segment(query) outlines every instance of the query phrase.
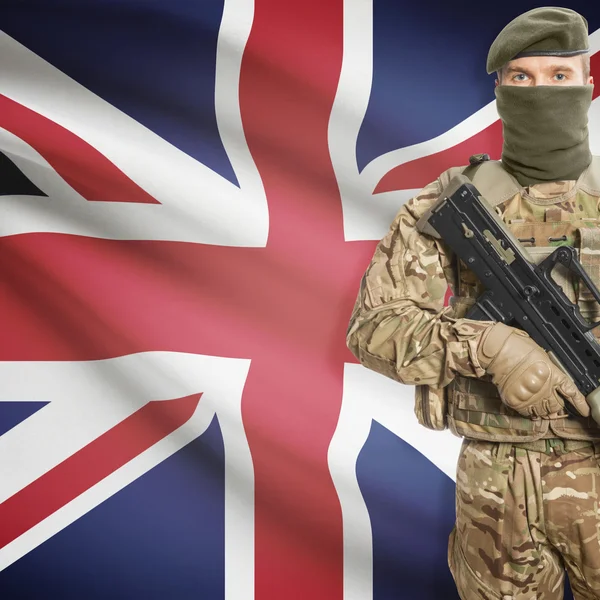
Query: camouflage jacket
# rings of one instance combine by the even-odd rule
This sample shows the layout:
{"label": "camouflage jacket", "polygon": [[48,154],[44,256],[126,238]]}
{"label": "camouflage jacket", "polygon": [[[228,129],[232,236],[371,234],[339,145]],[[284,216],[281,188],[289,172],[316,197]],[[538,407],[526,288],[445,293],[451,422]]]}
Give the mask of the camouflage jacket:
{"label": "camouflage jacket", "polygon": [[[568,418],[553,420],[530,420],[509,409],[501,402],[496,389],[477,360],[477,347],[481,334],[490,326],[490,322],[469,320],[463,317],[468,306],[483,290],[477,279],[442,241],[417,231],[416,222],[436,201],[452,177],[463,171],[464,166],[447,170],[401,207],[384,238],[379,242],[372,260],[362,278],[358,295],[347,332],[347,345],[364,366],[404,384],[416,386],[416,413],[421,423],[436,430],[449,426],[454,433],[465,437],[495,441],[535,440],[546,437],[565,437],[575,439],[600,438],[600,430],[591,419]],[[541,260],[560,244],[581,245],[582,231],[587,228],[595,242],[599,239],[600,161],[595,157],[591,167],[576,181],[545,183],[523,188],[508,174],[501,172],[509,183],[506,196],[495,209],[516,237],[522,240],[535,238],[534,242],[522,242],[536,260]],[[579,297],[575,286],[566,272],[559,282],[572,301],[579,301],[583,315],[597,320],[597,305],[583,294]],[[596,284],[600,287],[600,243],[597,249],[587,248],[587,265],[581,253],[580,260]],[[473,182],[487,199],[485,173]],[[453,296],[447,304],[449,289]],[[499,193],[494,189],[489,188],[489,193]]]}

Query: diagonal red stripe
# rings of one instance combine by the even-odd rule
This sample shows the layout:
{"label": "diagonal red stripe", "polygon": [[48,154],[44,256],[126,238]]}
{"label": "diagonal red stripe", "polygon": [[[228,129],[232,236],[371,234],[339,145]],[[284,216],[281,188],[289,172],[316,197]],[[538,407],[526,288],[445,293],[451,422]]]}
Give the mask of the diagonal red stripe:
{"label": "diagonal red stripe", "polygon": [[180,427],[190,419],[197,407],[200,400],[201,394],[168,401],[152,401],[92,442],[5,501],[0,506],[0,549],[69,502]]}
{"label": "diagonal red stripe", "polygon": [[0,94],[0,125],[33,147],[59,174],[68,184],[89,201],[102,201],[156,204],[161,204],[135,183],[95,148],[65,128],[22,105]]}

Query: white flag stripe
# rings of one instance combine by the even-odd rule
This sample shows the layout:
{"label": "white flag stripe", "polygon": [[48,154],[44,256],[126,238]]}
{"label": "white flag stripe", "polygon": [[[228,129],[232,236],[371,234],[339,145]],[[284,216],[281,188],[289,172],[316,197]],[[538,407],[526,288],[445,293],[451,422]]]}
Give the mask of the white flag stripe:
{"label": "white flag stripe", "polygon": [[172,352],[148,352],[98,361],[66,362],[0,362],[0,401],[12,400],[47,401],[51,403],[0,437],[0,502],[11,496],[125,419],[150,401],[175,399],[194,394],[204,393],[234,397],[243,387],[250,361],[239,359],[227,359]]}
{"label": "white flag stripe", "polygon": [[[42,155],[20,138],[0,126],[0,149],[27,177],[31,182],[51,198],[60,198],[63,204],[74,204],[87,202],[84,198],[61,178],[57,176],[54,170]],[[51,203],[48,198],[37,196],[28,197],[20,195],[13,200],[20,210],[22,200],[28,203],[35,203],[42,207]],[[1,227],[13,229],[12,215],[9,222],[5,215]],[[58,221],[64,218],[58,211],[54,219]],[[2,199],[4,209],[10,205]],[[36,215],[32,215],[27,219],[33,219]],[[43,213],[42,218],[47,217]]]}
{"label": "white flag stripe", "polygon": [[0,550],[0,570],[11,564],[176,452],[203,433],[215,415],[219,421],[225,449],[225,566],[226,600],[252,600],[254,584],[254,486],[253,465],[242,421],[241,398],[251,361],[169,352],[149,352],[99,361],[79,362],[0,362],[0,377],[4,381],[0,391],[0,401],[50,400],[48,405],[0,437],[0,499],[8,498],[152,400],[167,400],[203,393],[199,405],[191,419],[178,429]]}
{"label": "white flag stripe", "polygon": [[[414,414],[414,386],[405,386],[356,364],[345,364],[341,413],[328,453],[329,466],[340,501],[343,519],[344,559],[344,600],[373,600],[373,573],[372,532],[369,514],[356,475],[356,462],[368,437],[373,421],[379,422],[390,431],[408,442],[451,478],[455,477],[456,461],[461,441],[448,432],[433,432],[419,425]],[[329,144],[332,161],[339,184],[342,201],[345,240],[377,240],[384,236],[398,209],[419,190],[401,190],[373,196],[373,190],[383,175],[395,166],[403,152],[406,161],[414,150],[407,149],[385,155],[380,162],[373,161],[362,173],[357,172],[356,141],[368,106],[372,75],[372,2],[344,1],[344,51],[341,75],[329,125]],[[469,122],[435,142],[449,144],[459,136],[475,133],[485,119],[493,122],[492,111],[489,105],[472,117]],[[421,145],[420,151],[435,151],[435,144]]]}
{"label": "white flag stripe", "polygon": [[[252,0],[227,0],[219,33],[215,95],[217,123],[226,150],[239,183],[240,189],[82,86],[4,33],[0,31],[0,52],[3,58],[2,68],[3,94],[68,129],[97,149],[142,188],[159,201],[161,205],[100,202],[71,202],[75,195],[58,193],[66,183],[50,182],[48,189],[41,189],[51,197],[42,205],[61,217],[48,220],[53,227],[52,231],[112,239],[137,239],[183,241],[234,246],[265,246],[268,232],[268,210],[263,185],[247,146],[243,130],[239,106],[239,81],[241,58],[252,25],[254,5]],[[2,234],[7,235],[32,231],[48,231],[44,226],[47,215],[21,209],[20,198],[0,197],[0,208],[5,216]],[[28,165],[31,152],[21,152],[20,167],[26,176],[39,180],[39,161]],[[60,177],[53,171],[41,178],[46,181]]]}
{"label": "white flag stripe", "polygon": [[[328,452],[328,463],[341,506],[343,527],[344,585],[344,600],[372,600],[372,578],[373,574],[372,555],[372,534],[370,518],[356,475],[356,465],[358,457],[369,435],[372,422],[370,414],[369,400],[358,396],[353,386],[353,376],[349,376],[352,365],[345,363],[342,405],[337,425]],[[358,367],[366,372],[365,367]]]}
{"label": "white flag stripe", "polygon": [[[455,479],[456,465],[462,440],[447,431],[440,432],[429,430],[417,424],[414,412],[414,387],[401,384],[356,364],[345,364],[342,406],[338,424],[330,446],[328,460],[342,509],[344,537],[344,600],[372,600],[372,534],[369,516],[356,475],[356,463],[368,436],[374,420],[411,445],[451,478]],[[410,486],[411,482],[406,480],[405,485]]]}
{"label": "white flag stripe", "polygon": [[362,224],[368,229],[373,227],[372,221],[377,222],[381,220],[376,203],[372,202],[371,194],[373,190],[366,185],[366,180],[360,177],[356,156],[356,147],[358,136],[367,108],[371,91],[372,79],[373,13],[372,0],[344,0],[343,29],[343,57],[338,86],[330,117],[328,129],[328,139],[330,155],[341,195],[345,240],[356,239],[353,232],[354,224],[361,219],[367,222]]}
{"label": "white flag stripe", "polygon": [[210,423],[214,414],[201,403],[192,419],[179,429],[150,448],[48,517],[0,550],[0,570],[4,569],[103,502],[172,455],[204,432]]}
{"label": "white flag stripe", "polygon": [[590,149],[593,155],[600,155],[600,98],[593,101],[589,112],[589,121],[588,125],[590,140]]}
{"label": "white flag stripe", "polygon": [[367,369],[358,364],[346,364],[344,394],[342,413],[346,410],[346,401],[353,407],[363,406],[362,412],[365,418],[376,421],[405,441],[426,457],[449,477],[455,479],[456,464],[461,440],[447,430],[440,432],[428,429],[417,424],[414,412],[414,386],[405,385]]}

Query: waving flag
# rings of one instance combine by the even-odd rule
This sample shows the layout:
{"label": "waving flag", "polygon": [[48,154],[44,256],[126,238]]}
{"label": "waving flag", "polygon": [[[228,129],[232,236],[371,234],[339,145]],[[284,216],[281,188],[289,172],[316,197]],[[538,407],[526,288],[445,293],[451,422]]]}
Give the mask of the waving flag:
{"label": "waving flag", "polygon": [[[400,205],[445,169],[466,162],[474,152],[501,153],[501,132],[493,100],[493,78],[484,74],[485,55],[493,38],[510,19],[537,3],[507,2],[489,19],[468,3],[450,2],[404,6],[392,1],[337,0],[291,3],[272,0],[27,2],[6,0],[0,8],[0,255],[2,259],[0,378],[0,597],[10,599],[89,599],[364,600],[457,598],[446,562],[446,541],[454,519],[454,468],[460,439],[419,428],[413,415],[412,390],[358,366],[345,346],[345,332],[362,273]],[[600,10],[582,2],[568,4],[588,17],[591,33],[600,27]],[[600,155],[600,112],[595,101],[591,113],[592,150]],[[596,71],[600,34],[592,33],[592,71]]]}

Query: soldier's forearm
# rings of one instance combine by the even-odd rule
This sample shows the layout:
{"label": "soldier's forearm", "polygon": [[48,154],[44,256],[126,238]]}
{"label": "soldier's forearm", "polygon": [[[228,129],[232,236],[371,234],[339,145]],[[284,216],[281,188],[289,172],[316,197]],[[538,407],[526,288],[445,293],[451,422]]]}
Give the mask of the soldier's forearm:
{"label": "soldier's forearm", "polygon": [[445,308],[436,314],[419,308],[407,300],[396,302],[389,306],[353,315],[347,338],[348,347],[364,366],[405,384],[424,384],[440,387],[447,385],[458,374],[469,377],[480,377],[485,373],[477,359],[476,347],[481,335],[492,323],[453,318],[449,315],[450,307]]}

